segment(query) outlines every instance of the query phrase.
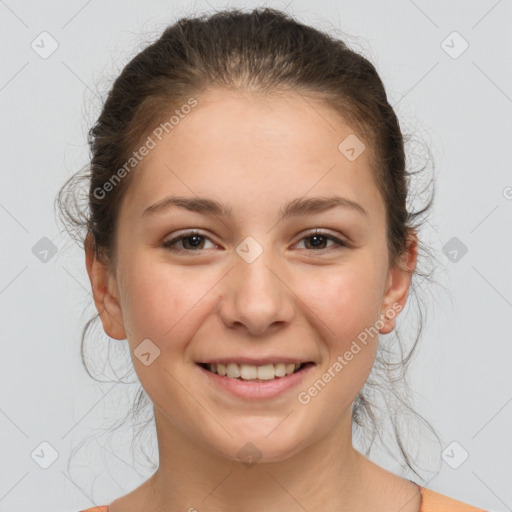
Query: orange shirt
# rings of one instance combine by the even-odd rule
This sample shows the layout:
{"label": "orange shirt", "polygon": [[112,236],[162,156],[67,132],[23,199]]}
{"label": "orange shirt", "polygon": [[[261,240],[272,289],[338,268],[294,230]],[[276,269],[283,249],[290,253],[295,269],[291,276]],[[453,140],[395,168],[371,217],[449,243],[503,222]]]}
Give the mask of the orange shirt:
{"label": "orange shirt", "polygon": [[[423,487],[422,487],[417,484],[421,493],[421,505],[420,512],[491,512],[486,510],[475,507]],[[99,506],[80,511],[81,512],[108,512],[108,506]]]}

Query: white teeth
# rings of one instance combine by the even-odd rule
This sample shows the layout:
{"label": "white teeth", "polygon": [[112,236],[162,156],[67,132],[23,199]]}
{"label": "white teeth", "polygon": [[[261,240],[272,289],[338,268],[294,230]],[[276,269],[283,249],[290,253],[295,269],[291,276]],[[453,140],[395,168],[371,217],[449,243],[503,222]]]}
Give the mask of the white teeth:
{"label": "white teeth", "polygon": [[[274,378],[275,378],[275,374],[274,365],[272,364],[267,364],[269,365],[265,365],[257,367],[257,378],[261,380],[270,380]],[[294,368],[295,370],[295,366],[294,364]]]}
{"label": "white teeth", "polygon": [[280,363],[272,366],[274,366],[274,373],[276,377],[282,377],[286,375],[286,366],[284,363]]}
{"label": "white teeth", "polygon": [[248,365],[242,364],[240,367],[241,378],[245,380],[256,379],[258,371],[258,367],[252,365]]}
{"label": "white teeth", "polygon": [[229,363],[227,366],[227,377],[233,378],[237,378],[240,377],[241,372],[239,367],[238,365],[233,363]]}
{"label": "white teeth", "polygon": [[286,364],[285,368],[286,374],[292,373],[298,368],[295,364],[291,363],[290,364]]}
{"label": "white teeth", "polygon": [[263,380],[271,380],[277,377],[283,377],[292,373],[300,367],[300,363],[287,363],[268,364],[260,366],[232,363],[226,364],[219,363],[217,364],[211,364],[207,365],[209,370],[214,373],[231,378],[246,380],[252,380],[256,379]]}

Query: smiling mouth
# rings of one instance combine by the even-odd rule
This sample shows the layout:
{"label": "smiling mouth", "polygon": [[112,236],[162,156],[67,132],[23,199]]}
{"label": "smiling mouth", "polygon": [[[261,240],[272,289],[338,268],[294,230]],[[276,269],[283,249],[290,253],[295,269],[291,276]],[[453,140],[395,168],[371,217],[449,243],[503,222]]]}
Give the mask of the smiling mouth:
{"label": "smiling mouth", "polygon": [[197,363],[203,368],[212,373],[232,379],[237,380],[260,382],[278,379],[297,373],[314,364],[312,361],[307,363],[287,363],[268,364],[260,366],[233,363],[221,364]]}

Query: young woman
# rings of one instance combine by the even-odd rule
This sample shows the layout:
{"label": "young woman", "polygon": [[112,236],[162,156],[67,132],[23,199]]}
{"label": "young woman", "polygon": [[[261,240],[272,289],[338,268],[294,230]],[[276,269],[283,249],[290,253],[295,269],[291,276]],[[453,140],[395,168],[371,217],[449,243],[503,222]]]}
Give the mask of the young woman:
{"label": "young woman", "polygon": [[392,512],[475,511],[479,509],[442,495],[380,467],[352,446],[352,430],[372,407],[366,392],[371,371],[380,360],[379,335],[391,333],[407,300],[421,245],[416,221],[423,212],[408,212],[409,173],[405,167],[404,143],[399,124],[374,66],[342,42],[269,8],[246,13],[231,9],[208,17],[180,19],[122,69],[89,136],[91,149],[89,200],[84,248],[95,304],[107,336],[128,342],[136,375],[153,404],[160,464],[153,476],[134,491],[90,512],[223,511],[315,511]]}

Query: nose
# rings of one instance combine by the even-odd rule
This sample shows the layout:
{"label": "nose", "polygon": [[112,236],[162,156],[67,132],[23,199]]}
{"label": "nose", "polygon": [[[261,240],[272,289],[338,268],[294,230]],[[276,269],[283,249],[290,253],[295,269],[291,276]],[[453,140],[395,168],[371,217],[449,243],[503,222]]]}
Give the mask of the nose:
{"label": "nose", "polygon": [[229,328],[244,331],[249,334],[260,336],[290,323],[294,314],[294,299],[295,295],[287,283],[286,272],[265,254],[271,251],[265,251],[254,261],[250,263],[237,256],[233,268],[224,279],[218,311],[223,323]]}

